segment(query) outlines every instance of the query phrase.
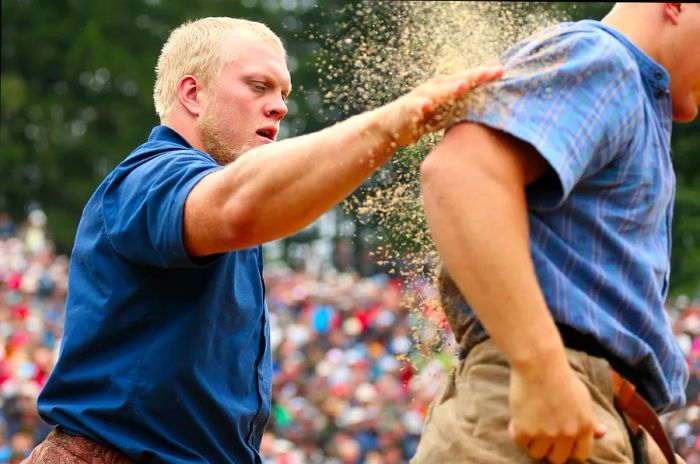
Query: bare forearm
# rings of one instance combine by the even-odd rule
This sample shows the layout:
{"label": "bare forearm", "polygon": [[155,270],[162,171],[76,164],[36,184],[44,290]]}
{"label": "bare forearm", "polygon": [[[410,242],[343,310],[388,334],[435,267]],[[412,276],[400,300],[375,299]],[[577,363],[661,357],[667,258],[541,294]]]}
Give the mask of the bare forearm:
{"label": "bare forearm", "polygon": [[278,238],[295,232],[307,225],[353,190],[372,172],[385,163],[398,147],[415,142],[423,132],[443,128],[448,119],[441,117],[441,109],[476,85],[499,77],[504,69],[498,67],[468,70],[447,76],[437,76],[396,100],[373,111],[361,114],[319,132],[253,149],[225,168],[203,178],[191,191],[185,204],[184,239],[186,249],[194,257],[241,248]]}
{"label": "bare forearm", "polygon": [[[525,194],[526,175],[513,163],[508,154],[498,153],[481,157],[469,157],[464,146],[443,146],[441,152],[431,154],[439,157],[423,168],[423,193],[427,218],[434,240],[451,276],[476,313],[490,335],[514,368],[528,371],[531,363],[550,362],[560,364],[565,362],[562,343],[539,286],[530,254],[527,212]],[[478,145],[479,134],[471,134]],[[495,147],[475,147],[487,151]]]}
{"label": "bare forearm", "polygon": [[356,116],[319,132],[260,147],[249,152],[222,171],[220,195],[225,199],[223,211],[230,211],[243,207],[251,208],[245,230],[241,230],[239,247],[267,241],[291,234],[309,224],[345,197],[376,169],[385,163],[398,147],[390,141],[390,134],[383,133],[377,119],[382,116],[378,110]]}
{"label": "bare forearm", "polygon": [[587,461],[592,452],[594,437],[602,437],[606,432],[595,416],[591,397],[586,387],[569,366],[562,341],[540,288],[530,254],[525,187],[550,172],[548,164],[532,146],[509,135],[477,124],[458,124],[423,164],[422,174],[426,215],[437,246],[453,279],[476,313],[491,337],[511,365],[509,392],[510,419],[508,429],[511,439],[537,461],[546,457],[552,462]]}

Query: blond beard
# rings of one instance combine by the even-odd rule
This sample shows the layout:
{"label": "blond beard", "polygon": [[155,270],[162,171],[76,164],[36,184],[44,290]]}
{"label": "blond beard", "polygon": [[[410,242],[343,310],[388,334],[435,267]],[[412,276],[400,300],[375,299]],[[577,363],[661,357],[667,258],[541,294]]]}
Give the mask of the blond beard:
{"label": "blond beard", "polygon": [[199,133],[200,139],[207,153],[220,165],[225,165],[236,160],[238,156],[242,153],[242,148],[228,142],[224,134],[226,130],[220,127],[218,118],[216,108],[209,108],[204,113],[199,116],[196,123]]}

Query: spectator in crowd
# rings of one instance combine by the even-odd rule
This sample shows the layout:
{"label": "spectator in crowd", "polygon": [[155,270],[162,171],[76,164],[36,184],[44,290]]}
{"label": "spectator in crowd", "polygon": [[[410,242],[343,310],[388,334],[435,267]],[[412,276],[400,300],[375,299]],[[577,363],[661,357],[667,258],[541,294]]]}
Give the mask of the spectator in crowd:
{"label": "spectator in crowd", "polygon": [[[34,209],[19,230],[15,226],[4,228],[0,238],[0,341],[0,400],[2,404],[0,415],[0,428],[3,432],[0,444],[0,462],[18,462],[26,457],[33,447],[47,435],[49,428],[39,417],[36,410],[36,397],[52,368],[62,335],[62,320],[67,286],[68,262],[64,256],[55,256],[52,244],[47,238],[45,232],[46,216],[40,209]],[[8,214],[1,214],[3,224],[14,224]]]}
{"label": "spectator in crowd", "polygon": [[[363,279],[351,272],[331,274],[317,279],[304,272],[272,267],[267,270],[268,301],[271,311],[271,343],[273,351],[273,414],[260,448],[265,464],[338,464],[343,463],[390,464],[407,462],[414,453],[428,406],[453,364],[450,353],[434,353],[426,347],[451,342],[451,334],[443,332],[444,322],[436,318],[426,321],[421,314],[405,312],[402,302],[407,291],[433,294],[429,284],[420,282],[407,289],[397,280],[382,274]],[[67,278],[67,258],[55,255],[50,240],[42,250],[32,251],[16,233],[0,238],[0,440],[0,463],[19,463],[50,429],[40,420],[35,407],[36,396],[54,362],[61,340]],[[700,464],[700,301],[680,297],[668,308],[676,337],[685,354],[692,376],[687,390],[688,407],[664,418],[677,450],[689,464]],[[421,340],[426,349],[415,346]]]}
{"label": "spectator in crowd", "polygon": [[4,239],[14,236],[16,227],[9,214],[5,211],[0,210],[0,238]]}

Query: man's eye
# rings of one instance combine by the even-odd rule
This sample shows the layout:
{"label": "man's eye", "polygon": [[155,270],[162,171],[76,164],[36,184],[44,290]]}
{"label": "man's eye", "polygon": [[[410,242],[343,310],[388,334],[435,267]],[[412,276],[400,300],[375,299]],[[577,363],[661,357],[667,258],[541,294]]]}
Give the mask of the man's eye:
{"label": "man's eye", "polygon": [[263,83],[258,82],[254,82],[250,85],[254,88],[259,91],[263,91],[266,90],[266,85]]}

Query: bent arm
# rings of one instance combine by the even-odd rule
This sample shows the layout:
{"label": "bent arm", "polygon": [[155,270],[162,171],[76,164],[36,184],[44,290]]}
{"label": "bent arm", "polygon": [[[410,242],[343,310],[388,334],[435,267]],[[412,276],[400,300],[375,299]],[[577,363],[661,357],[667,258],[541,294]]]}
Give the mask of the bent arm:
{"label": "bent arm", "polygon": [[497,66],[435,77],[397,100],[374,110],[356,116],[318,132],[252,149],[223,169],[206,176],[192,189],[185,203],[184,218],[184,244],[190,256],[201,256],[255,245],[294,233],[310,223],[346,196],[375,170],[382,166],[399,147],[412,143],[428,130],[438,130],[449,122],[440,115],[446,106],[476,86],[501,76],[504,68]]}
{"label": "bent arm", "polygon": [[381,112],[376,110],[352,118],[321,131],[253,149],[223,169],[206,176],[190,193],[185,206],[185,244],[191,255],[203,255],[251,246],[288,235],[306,226],[346,196],[373,171],[384,164],[397,148],[391,145],[390,135],[381,130]]}
{"label": "bent arm", "polygon": [[532,146],[504,133],[476,124],[465,123],[455,126],[424,162],[421,173],[426,216],[437,247],[451,276],[512,368],[509,399],[511,415],[509,429],[512,439],[535,459],[548,458],[551,463],[561,463],[570,458],[585,461],[591,455],[593,437],[606,433],[595,417],[590,394],[568,364],[563,343],[540,288],[530,253],[527,208],[525,187],[546,173],[549,165]]}
{"label": "bent arm", "polygon": [[556,365],[566,363],[563,346],[539,286],[530,253],[525,187],[544,173],[548,167],[546,161],[529,145],[501,132],[477,124],[463,123],[454,127],[423,163],[421,175],[426,215],[434,241],[452,278],[471,306],[496,344],[501,349],[513,368],[526,370],[545,359]]}

